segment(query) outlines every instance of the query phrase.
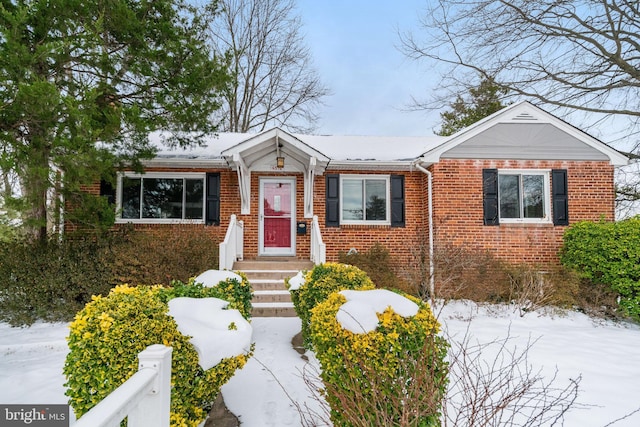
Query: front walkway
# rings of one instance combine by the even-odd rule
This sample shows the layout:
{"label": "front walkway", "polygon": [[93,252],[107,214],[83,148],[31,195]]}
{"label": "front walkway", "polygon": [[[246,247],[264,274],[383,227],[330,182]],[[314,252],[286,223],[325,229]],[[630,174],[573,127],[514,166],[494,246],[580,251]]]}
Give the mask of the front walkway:
{"label": "front walkway", "polygon": [[[242,427],[263,427],[302,426],[306,425],[301,418],[298,408],[306,408],[305,413],[321,411],[319,402],[311,396],[311,391],[307,388],[303,379],[303,373],[312,378],[318,372],[317,363],[312,354],[308,353],[303,357],[292,346],[292,338],[301,331],[300,318],[283,318],[265,317],[252,319],[253,337],[255,344],[254,355],[243,369],[237,372],[229,382],[222,387],[222,392],[227,408],[238,417]],[[311,362],[305,361],[307,355]]]}

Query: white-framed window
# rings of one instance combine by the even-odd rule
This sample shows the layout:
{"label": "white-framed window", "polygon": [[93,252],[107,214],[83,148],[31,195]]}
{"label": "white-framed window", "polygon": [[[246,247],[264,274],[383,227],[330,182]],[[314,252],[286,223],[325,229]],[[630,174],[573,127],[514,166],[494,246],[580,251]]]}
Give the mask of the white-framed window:
{"label": "white-framed window", "polygon": [[388,175],[340,175],[340,224],[390,224],[390,179]]}
{"label": "white-framed window", "polygon": [[205,214],[205,173],[159,173],[151,172],[145,174],[125,173],[119,176],[118,183],[117,203],[120,222],[142,222],[155,223],[189,221],[198,222],[204,222]]}
{"label": "white-framed window", "polygon": [[551,222],[550,208],[551,204],[550,191],[549,170],[516,170],[500,169],[498,173],[498,198],[499,218],[501,223],[516,222]]}

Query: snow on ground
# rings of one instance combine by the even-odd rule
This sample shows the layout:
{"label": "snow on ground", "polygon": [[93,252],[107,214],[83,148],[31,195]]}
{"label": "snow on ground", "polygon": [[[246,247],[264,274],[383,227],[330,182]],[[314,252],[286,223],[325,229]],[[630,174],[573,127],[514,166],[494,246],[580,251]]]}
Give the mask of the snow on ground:
{"label": "snow on ground", "polygon": [[0,403],[7,404],[67,404],[64,385],[65,380],[62,371],[68,349],[65,337],[69,334],[67,324],[59,323],[54,324],[42,323],[37,323],[28,328],[12,328],[5,324],[0,323]]}
{"label": "snow on ground", "polygon": [[[591,319],[579,313],[547,314],[530,313],[521,318],[513,309],[479,307],[471,303],[455,302],[437,310],[446,334],[458,340],[468,331],[473,340],[487,343],[510,335],[511,343],[521,348],[534,341],[528,360],[537,368],[544,367],[545,372],[559,371],[558,385],[564,385],[572,378],[582,375],[578,401],[582,406],[571,411],[565,418],[564,426],[601,427],[640,408],[640,326]],[[286,426],[301,426],[300,417],[292,400],[303,406],[307,403],[317,410],[317,405],[301,378],[306,362],[291,347],[291,338],[300,331],[300,320],[296,318],[253,318],[253,340],[256,344],[255,357],[222,388],[227,407],[240,418],[243,427]],[[65,403],[62,369],[67,351],[65,339],[67,332],[66,325],[39,323],[29,328],[13,328],[0,323],[0,403],[47,404]],[[637,427],[640,423],[640,411],[612,425],[616,427]]]}
{"label": "snow on ground", "polygon": [[[515,309],[507,307],[485,306],[480,307],[472,303],[455,302],[445,306],[438,316],[446,335],[459,341],[468,332],[473,339],[482,344],[509,337],[512,345],[521,349],[531,342],[528,359],[536,370],[542,368],[548,378],[558,369],[558,380],[556,386],[565,387],[572,380],[581,375],[577,402],[582,408],[571,410],[566,417],[564,426],[588,426],[601,427],[640,408],[640,326],[635,324],[610,322],[591,318],[581,313],[553,311],[542,314],[533,312],[520,317]],[[636,412],[633,416],[612,425],[619,427],[640,427],[640,412]],[[490,360],[491,354],[486,354],[485,359]]]}
{"label": "snow on ground", "polygon": [[[243,427],[262,427],[301,426],[301,417],[293,402],[303,407],[308,406],[311,411],[320,411],[318,402],[312,398],[302,378],[308,363],[292,347],[291,340],[301,329],[300,318],[253,318],[252,323],[254,331],[255,353],[242,370],[236,373],[232,379],[222,387],[222,393],[228,409],[239,417]],[[312,356],[312,363],[317,364]],[[317,368],[311,371],[317,373]]]}

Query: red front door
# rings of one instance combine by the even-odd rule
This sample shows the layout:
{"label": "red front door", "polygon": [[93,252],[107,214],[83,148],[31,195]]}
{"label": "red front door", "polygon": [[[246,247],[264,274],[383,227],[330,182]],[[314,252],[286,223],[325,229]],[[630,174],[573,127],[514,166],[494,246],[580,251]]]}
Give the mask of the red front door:
{"label": "red front door", "polygon": [[279,179],[265,178],[261,180],[260,192],[261,196],[260,217],[260,255],[295,255],[295,248],[294,220],[295,216],[295,188],[295,180],[288,178]]}

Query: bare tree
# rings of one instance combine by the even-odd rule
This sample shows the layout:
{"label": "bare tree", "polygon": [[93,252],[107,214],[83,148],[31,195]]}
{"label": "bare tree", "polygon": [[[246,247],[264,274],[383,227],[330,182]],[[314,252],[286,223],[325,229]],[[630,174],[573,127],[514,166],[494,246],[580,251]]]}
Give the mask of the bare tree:
{"label": "bare tree", "polygon": [[221,0],[217,2],[219,12],[211,28],[211,41],[216,52],[227,55],[232,79],[225,94],[222,111],[222,130],[233,132],[263,131],[269,125],[284,126],[290,130],[303,132],[311,130],[317,118],[315,109],[329,92],[322,84],[312,64],[310,53],[304,44],[301,34],[302,21],[295,13],[293,0]]}
{"label": "bare tree", "polygon": [[[575,109],[589,113],[589,120],[602,126],[604,120],[615,121],[616,127],[624,129],[623,141],[630,157],[638,157],[637,135],[640,130],[640,3],[635,0],[435,0],[429,2],[418,32],[401,34],[401,49],[411,58],[433,61],[443,67],[440,88],[446,88],[428,102],[416,102],[416,108],[441,108],[452,95],[464,93],[478,83],[478,79],[491,79],[512,97],[522,97],[554,108],[563,114]],[[626,215],[620,209],[640,200],[640,176],[633,173],[619,190],[619,214]],[[620,120],[629,122],[621,126]]]}
{"label": "bare tree", "polygon": [[439,0],[430,3],[427,15],[420,21],[427,37],[421,41],[415,34],[409,33],[402,36],[402,45],[405,53],[413,58],[428,58],[450,65],[453,72],[444,77],[466,87],[477,79],[478,74],[485,79],[494,79],[495,83],[514,94],[556,106],[606,114],[620,114],[638,118],[640,113],[640,4],[634,0],[542,0],[533,2],[526,0]]}
{"label": "bare tree", "polygon": [[[637,162],[624,168],[620,168],[617,172],[616,177],[617,186],[616,190],[616,207],[617,215],[620,219],[629,218],[639,214],[640,212],[637,205],[640,200],[640,169],[640,163]],[[635,152],[640,152],[640,147],[636,147]]]}

